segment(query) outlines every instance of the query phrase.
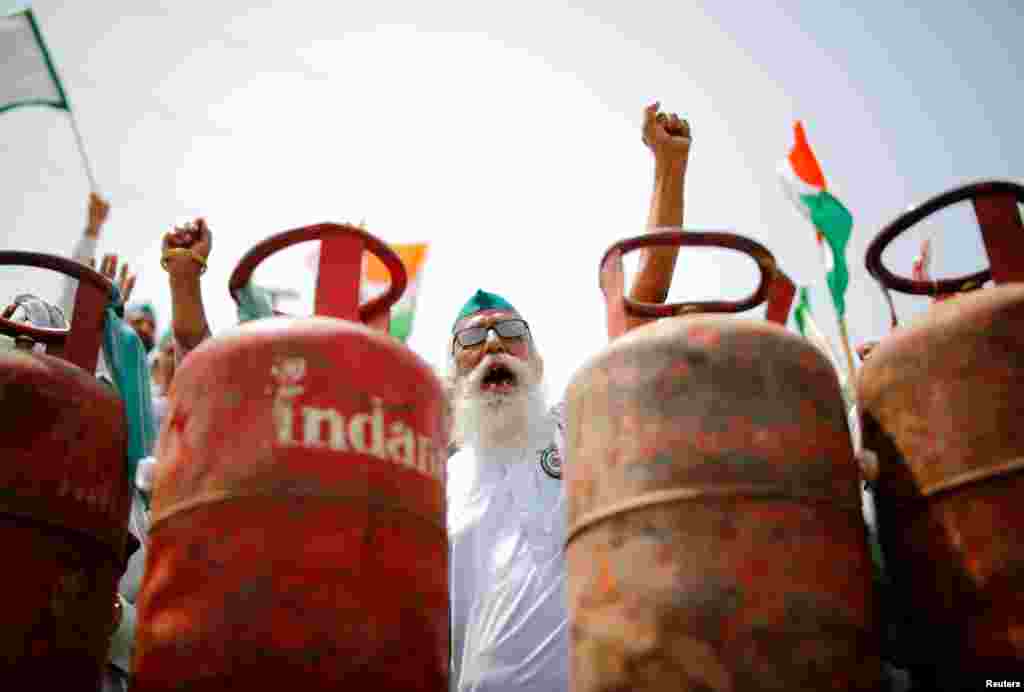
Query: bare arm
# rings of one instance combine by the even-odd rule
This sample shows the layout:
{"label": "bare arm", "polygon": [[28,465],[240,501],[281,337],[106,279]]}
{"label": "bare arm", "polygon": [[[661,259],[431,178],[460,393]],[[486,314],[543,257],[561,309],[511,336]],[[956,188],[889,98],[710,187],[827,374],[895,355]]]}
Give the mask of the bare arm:
{"label": "bare arm", "polygon": [[[83,264],[92,266],[95,262],[95,253],[99,236],[110,209],[109,204],[104,200],[95,194],[90,194],[86,227],[82,235],[76,243],[72,253],[75,260]],[[70,277],[64,277],[58,305],[63,310],[69,325],[71,321],[78,281]]]}
{"label": "bare arm", "polygon": [[202,218],[193,223],[166,234],[163,240],[163,263],[168,273],[172,304],[172,329],[180,357],[197,346],[210,334],[203,303],[200,277],[205,265],[188,253],[174,253],[175,249],[189,249],[204,261],[208,258],[212,245],[212,235]]}
{"label": "bare arm", "polygon": [[[655,167],[654,184],[647,227],[651,231],[658,227],[682,226],[683,220],[685,178],[691,141],[689,124],[674,114],[659,113],[659,104],[655,103],[645,109],[644,117],[643,140],[653,154]],[[645,248],[640,251],[639,269],[630,292],[630,299],[645,302],[662,302],[666,300],[678,254],[678,248]]]}

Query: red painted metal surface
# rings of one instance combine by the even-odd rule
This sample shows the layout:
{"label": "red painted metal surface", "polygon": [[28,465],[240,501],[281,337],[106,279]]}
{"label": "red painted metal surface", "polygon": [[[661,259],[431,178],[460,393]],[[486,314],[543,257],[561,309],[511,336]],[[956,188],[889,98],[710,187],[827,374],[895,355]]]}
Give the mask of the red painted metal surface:
{"label": "red painted metal surface", "polygon": [[109,644],[117,582],[123,570],[128,533],[130,488],[124,468],[127,442],[123,405],[113,392],[94,378],[104,308],[112,287],[100,274],[62,258],[32,253],[0,252],[0,265],[19,265],[53,269],[80,278],[72,330],[40,329],[0,319],[0,332],[49,344],[51,355],[20,351],[0,351],[0,416],[4,422],[0,459],[0,540],[7,565],[1,581],[5,596],[0,627],[0,653],[4,660],[4,685],[10,689],[98,690]]}
{"label": "red painted metal surface", "polygon": [[[1019,432],[1024,413],[1024,284],[1018,283],[1024,276],[1024,237],[1017,203],[1024,199],[1024,187],[994,181],[955,189],[907,212],[882,231],[869,248],[868,269],[885,287],[908,293],[948,292],[970,288],[991,276],[999,285],[936,303],[915,322],[882,339],[860,370],[857,384],[865,446],[879,455],[878,477],[874,483],[879,535],[895,603],[902,605],[908,633],[895,652],[903,663],[939,680],[965,675],[974,681],[1024,669],[1024,600],[1020,588],[1024,570],[1024,505],[1019,501],[1024,488],[1024,439]],[[947,205],[970,199],[973,203],[993,268],[972,276],[941,280],[933,287],[893,276],[880,265],[884,246],[908,227]]]}
{"label": "red painted metal surface", "polygon": [[[748,238],[725,232],[663,231],[621,240],[607,250],[600,264],[599,283],[606,299],[608,335],[610,339],[617,338],[629,330],[661,318],[706,313],[737,313],[747,311],[767,301],[766,319],[783,325],[788,316],[796,288],[790,279],[777,265],[773,255],[762,245]],[[622,257],[628,253],[644,247],[709,247],[727,248],[746,254],[754,260],[759,270],[759,283],[754,292],[740,301],[711,301],[664,304],[637,302],[625,295],[625,275]]]}
{"label": "red painted metal surface", "polygon": [[[566,554],[571,628],[571,690],[577,692],[632,690],[875,690],[880,678],[870,561],[861,513],[858,476],[837,376],[827,358],[804,340],[771,323],[710,316],[664,318],[620,336],[575,375],[567,395],[569,461],[566,466],[570,529]],[[758,300],[773,293],[783,301],[788,292],[766,280]],[[611,312],[618,291],[608,291]]]}
{"label": "red painted metal surface", "polygon": [[[444,395],[439,381],[425,362],[390,336],[355,322],[321,316],[301,319],[280,317],[248,323],[201,345],[186,358],[173,381],[168,421],[161,436],[146,573],[139,598],[133,692],[164,690],[287,689],[291,684],[305,690],[416,690],[443,692],[448,686],[448,553],[445,519],[444,464],[447,446]],[[349,242],[366,234],[349,227],[321,226],[315,235],[306,229],[277,236],[250,253],[249,259],[286,244],[322,235]],[[390,298],[373,309],[358,308],[364,320],[385,324]],[[333,305],[347,305],[354,320],[356,303],[335,294]],[[374,245],[387,264],[394,267],[398,257]]]}

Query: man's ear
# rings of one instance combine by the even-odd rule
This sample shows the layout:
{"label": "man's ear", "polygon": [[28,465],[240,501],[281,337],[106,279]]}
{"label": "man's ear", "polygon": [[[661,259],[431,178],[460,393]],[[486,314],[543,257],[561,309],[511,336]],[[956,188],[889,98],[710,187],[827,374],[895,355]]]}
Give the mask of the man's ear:
{"label": "man's ear", "polygon": [[534,361],[537,374],[537,381],[539,382],[543,379],[544,369],[544,362],[538,351],[535,348],[531,348],[532,354],[532,360]]}

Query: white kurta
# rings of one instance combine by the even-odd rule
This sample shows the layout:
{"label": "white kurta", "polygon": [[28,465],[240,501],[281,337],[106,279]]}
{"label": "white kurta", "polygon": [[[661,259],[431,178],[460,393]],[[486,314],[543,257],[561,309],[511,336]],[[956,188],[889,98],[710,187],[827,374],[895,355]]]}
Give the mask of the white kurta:
{"label": "white kurta", "polygon": [[540,460],[557,469],[565,456],[559,416],[556,408],[543,432],[525,448],[489,452],[484,459],[468,448],[457,453],[448,461],[448,519],[451,557],[450,571],[452,653],[451,690],[455,692],[560,692],[568,688],[568,621],[566,604],[564,546],[566,528],[564,483],[545,472]]}

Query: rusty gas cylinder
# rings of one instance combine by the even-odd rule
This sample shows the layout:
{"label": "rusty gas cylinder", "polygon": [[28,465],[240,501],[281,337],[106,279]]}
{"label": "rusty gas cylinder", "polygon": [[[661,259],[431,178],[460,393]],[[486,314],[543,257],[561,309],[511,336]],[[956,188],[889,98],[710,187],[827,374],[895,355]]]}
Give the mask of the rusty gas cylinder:
{"label": "rusty gas cylinder", "polygon": [[[881,340],[859,372],[857,385],[865,447],[878,455],[878,476],[873,482],[879,537],[895,604],[901,604],[908,634],[894,652],[901,664],[953,686],[948,689],[983,688],[984,679],[1024,670],[1024,519],[1024,437],[1020,433],[1024,408],[1024,235],[1017,204],[1024,199],[1024,187],[992,181],[954,189],[902,215],[880,233],[868,250],[867,269],[887,288],[915,294],[953,293],[976,287],[991,278],[997,285],[936,303],[918,319]],[[972,275],[926,283],[895,276],[881,265],[882,251],[893,238],[923,218],[948,205],[965,200],[973,201],[992,268]]]}
{"label": "rusty gas cylinder", "polygon": [[[625,241],[609,249],[602,266],[602,286],[608,300],[610,345],[575,374],[568,391],[568,461],[569,529],[567,553],[571,641],[571,690],[577,692],[712,690],[875,690],[880,676],[871,586],[872,570],[861,512],[859,482],[839,381],[829,360],[807,341],[771,322],[692,314],[708,310],[737,312],[757,305],[768,295],[771,320],[785,321],[793,286],[779,273],[769,252],[759,245],[734,235],[684,233]],[[754,256],[763,273],[759,290],[741,303],[637,304],[623,297],[621,254],[646,244],[717,245],[743,250]],[[669,314],[692,315],[655,321],[618,336],[628,327]],[[785,286],[781,302],[771,295],[780,283]]]}
{"label": "rusty gas cylinder", "polygon": [[100,274],[75,262],[47,254],[0,251],[0,265],[28,266],[56,270],[79,280],[71,329],[38,328],[0,318],[0,333],[47,345],[47,354],[23,350],[0,351],[0,411],[5,441],[0,446],[0,538],[6,563],[3,579],[3,614],[0,618],[0,656],[4,661],[4,689],[98,690],[109,648],[118,580],[125,566],[131,488],[125,470],[127,431],[123,404],[113,391],[95,378],[106,306],[112,295],[112,285]]}
{"label": "rusty gas cylinder", "polygon": [[[172,383],[167,421],[160,437],[146,572],[139,597],[133,692],[187,689],[191,692],[231,689],[396,690],[443,692],[448,684],[448,585],[443,462],[447,445],[443,388],[425,361],[376,326],[386,328],[390,308],[405,288],[405,272],[397,255],[375,237],[349,225],[323,224],[276,234],[245,256],[230,280],[233,296],[247,284],[253,268],[272,252],[300,241],[322,239],[315,313],[311,318],[274,317],[247,323],[200,345],[185,358]],[[388,293],[360,307],[357,302],[363,249],[375,253],[392,272]]]}

